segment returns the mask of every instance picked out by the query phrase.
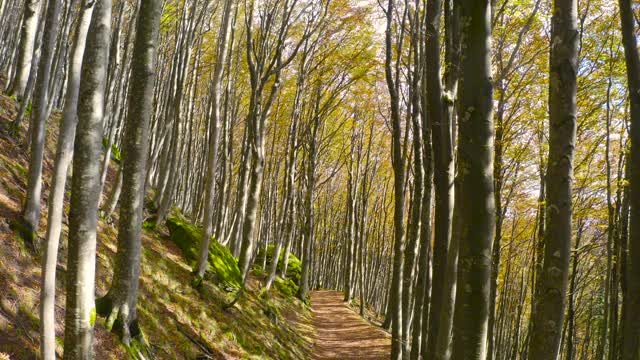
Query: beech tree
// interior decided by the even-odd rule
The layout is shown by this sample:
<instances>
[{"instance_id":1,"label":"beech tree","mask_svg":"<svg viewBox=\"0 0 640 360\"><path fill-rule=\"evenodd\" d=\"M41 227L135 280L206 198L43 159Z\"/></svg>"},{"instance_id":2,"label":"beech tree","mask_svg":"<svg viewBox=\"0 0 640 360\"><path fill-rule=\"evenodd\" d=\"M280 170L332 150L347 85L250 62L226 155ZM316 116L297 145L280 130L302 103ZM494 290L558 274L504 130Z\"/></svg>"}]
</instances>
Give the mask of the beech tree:
<instances>
[{"instance_id":1,"label":"beech tree","mask_svg":"<svg viewBox=\"0 0 640 360\"><path fill-rule=\"evenodd\" d=\"M132 57L131 74L127 117L123 137L122 157L123 177L122 181L123 195L120 204L118 235L118 251L116 257L116 269L109 293L99 300L97 305L99 314L107 317L106 324L107 328L112 328L117 322L124 343L130 345L132 337L141 337L137 321L137 304L142 244L141 240L148 146L149 123L153 111L152 94L154 89L158 40L162 6L161 0L142 0L141 2Z\"/></svg>"},{"instance_id":2,"label":"beech tree","mask_svg":"<svg viewBox=\"0 0 640 360\"><path fill-rule=\"evenodd\" d=\"M93 331L96 315L96 309L94 303L98 207L100 184L99 160L101 153L102 123L104 116L104 99L111 25L111 0L100 0L96 3L88 31L86 48L83 60L77 110L78 122L74 152L74 168L72 182L72 195L70 201L68 255L66 290L66 306L64 352L64 359L93 359Z\"/></svg>"},{"instance_id":3,"label":"beech tree","mask_svg":"<svg viewBox=\"0 0 640 360\"><path fill-rule=\"evenodd\" d=\"M491 75L491 7L489 1L480 0L462 3L460 7L461 35L461 68L458 119L458 145L457 182L454 216L454 236L459 247L458 272L452 342L452 359L487 359L487 327L489 315L489 293L491 269L491 250L495 228L494 223L495 211L493 173L493 87Z\"/></svg>"},{"instance_id":4,"label":"beech tree","mask_svg":"<svg viewBox=\"0 0 640 360\"><path fill-rule=\"evenodd\" d=\"M546 215L543 264L540 277L536 279L536 297L533 306L531 342L529 346L529 359L544 359L557 357L559 350L559 341L562 330L567 288L572 230L572 181L573 161L576 133L576 84L578 40L577 35L577 1L555 0L553 9L551 43L549 93L549 159L546 177Z\"/></svg>"},{"instance_id":5,"label":"beech tree","mask_svg":"<svg viewBox=\"0 0 640 360\"><path fill-rule=\"evenodd\" d=\"M18 55L18 60L16 65L15 76L8 94L15 95L20 99L24 96L30 72L34 50L34 45L36 37L38 23L43 1L39 0L34 0L25 2L21 29L20 34L20 45Z\"/></svg>"},{"instance_id":6,"label":"beech tree","mask_svg":"<svg viewBox=\"0 0 640 360\"><path fill-rule=\"evenodd\" d=\"M640 193L640 170L638 166L638 159L640 155L640 132L638 128L640 124L640 57L638 53L637 41L634 32L633 9L630 1L619 0L622 35L622 40L624 48L630 108L629 114L630 120L629 134L630 138L630 149L628 158L629 188L629 209L628 222L630 226L629 233L627 254L621 253L626 259L626 288L623 292L622 334L623 340L621 358L626 359L638 359L640 355L638 351L640 344L640 329L638 325L638 314L637 310L640 306L640 278L638 274L640 247L640 202L638 194Z\"/></svg>"}]
</instances>

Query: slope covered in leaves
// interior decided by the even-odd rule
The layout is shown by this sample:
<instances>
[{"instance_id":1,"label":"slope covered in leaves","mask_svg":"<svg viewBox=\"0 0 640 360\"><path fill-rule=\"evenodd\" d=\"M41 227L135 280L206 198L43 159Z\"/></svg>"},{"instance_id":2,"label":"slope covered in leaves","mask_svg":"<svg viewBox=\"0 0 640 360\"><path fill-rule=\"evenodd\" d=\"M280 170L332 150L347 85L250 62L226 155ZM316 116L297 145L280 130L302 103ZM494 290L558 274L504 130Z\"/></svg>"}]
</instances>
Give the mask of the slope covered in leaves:
<instances>
[{"instance_id":1,"label":"slope covered in leaves","mask_svg":"<svg viewBox=\"0 0 640 360\"><path fill-rule=\"evenodd\" d=\"M269 298L259 291L261 278L251 277L244 296L232 309L224 310L223 305L231 300L233 294L207 281L199 291L190 286L192 267L180 250L169 238L168 229L164 226L155 230L144 230L138 314L142 330L155 359L183 359L206 358L225 359L248 358L294 359L307 357L310 345L310 312L303 304L274 290ZM11 359L31 359L37 357L39 345L39 306L41 254L26 247L9 225L19 216L27 182L28 152L24 150L26 127L14 138L9 135L9 125L16 112L16 102L0 94L0 219L0 355L9 355ZM117 243L117 217L112 221L99 220L96 297L106 294L112 277ZM66 217L58 267L56 309L56 333L59 355L62 351L65 295L66 243L66 229L67 221ZM103 327L104 319L98 318L95 328L95 350L97 359L127 359L127 353L115 334L111 334ZM46 226L46 207L50 175L52 170L59 116L55 113L49 123L44 165L43 219L38 235L42 239ZM111 169L108 179L106 193L115 177L115 169ZM0 89L5 86L0 80Z\"/></svg>"}]
</instances>

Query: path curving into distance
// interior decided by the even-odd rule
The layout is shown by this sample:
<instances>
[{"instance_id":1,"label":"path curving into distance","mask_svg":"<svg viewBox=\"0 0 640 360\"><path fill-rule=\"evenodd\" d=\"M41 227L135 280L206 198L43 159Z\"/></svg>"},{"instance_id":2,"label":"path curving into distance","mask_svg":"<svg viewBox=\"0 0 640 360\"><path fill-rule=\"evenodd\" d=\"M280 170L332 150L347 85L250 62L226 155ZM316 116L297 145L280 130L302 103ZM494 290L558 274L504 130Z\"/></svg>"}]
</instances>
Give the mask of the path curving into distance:
<instances>
[{"instance_id":1,"label":"path curving into distance","mask_svg":"<svg viewBox=\"0 0 640 360\"><path fill-rule=\"evenodd\" d=\"M352 360L390 359L391 337L381 329L372 325L358 315L343 302L343 293L336 291L315 291L310 294L313 313L313 325L316 331L312 353L315 360L335 359L346 360Z\"/></svg>"}]
</instances>

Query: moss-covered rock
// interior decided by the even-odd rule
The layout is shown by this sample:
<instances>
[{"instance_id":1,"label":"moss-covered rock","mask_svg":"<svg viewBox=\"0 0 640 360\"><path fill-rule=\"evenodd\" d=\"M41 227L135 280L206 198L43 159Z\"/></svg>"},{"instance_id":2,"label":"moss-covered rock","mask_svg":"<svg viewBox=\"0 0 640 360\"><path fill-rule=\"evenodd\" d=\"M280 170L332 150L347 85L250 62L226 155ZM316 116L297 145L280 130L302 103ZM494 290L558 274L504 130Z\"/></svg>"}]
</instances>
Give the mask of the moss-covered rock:
<instances>
[{"instance_id":1,"label":"moss-covered rock","mask_svg":"<svg viewBox=\"0 0 640 360\"><path fill-rule=\"evenodd\" d=\"M300 285L301 274L302 270L302 265L300 260L292 253L289 254L288 264L286 274L287 279L292 280L296 287ZM275 250L275 246L272 244L267 247L267 269L269 269L274 255ZM260 264L263 262L265 254L264 253L264 248L260 248L256 257L255 263ZM280 272L282 268L283 264L284 256L284 251L281 251L278 261L277 267L277 271Z\"/></svg>"},{"instance_id":2,"label":"moss-covered rock","mask_svg":"<svg viewBox=\"0 0 640 360\"><path fill-rule=\"evenodd\" d=\"M238 266L237 260L231 253L228 248L224 247L212 238L210 242L207 271L207 275L212 277L216 282L226 288L240 288L242 281L242 276ZM188 222L177 217L171 217L166 220L166 224L169 230L171 239L181 250L189 265L194 269L197 265L200 242L204 235L203 230Z\"/></svg>"}]
</instances>

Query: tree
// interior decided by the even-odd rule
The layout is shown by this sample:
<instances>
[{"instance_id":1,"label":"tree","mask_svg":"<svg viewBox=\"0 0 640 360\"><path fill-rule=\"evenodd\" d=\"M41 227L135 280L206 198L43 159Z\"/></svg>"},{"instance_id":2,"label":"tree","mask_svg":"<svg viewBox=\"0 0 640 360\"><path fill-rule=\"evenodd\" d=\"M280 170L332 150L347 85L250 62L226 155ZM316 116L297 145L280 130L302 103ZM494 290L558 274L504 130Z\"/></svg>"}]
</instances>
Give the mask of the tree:
<instances>
[{"instance_id":1,"label":"tree","mask_svg":"<svg viewBox=\"0 0 640 360\"><path fill-rule=\"evenodd\" d=\"M392 155L394 190L394 211L393 222L394 226L393 245L394 256L393 261L392 279L390 291L390 308L392 327L392 359L397 360L401 359L403 355L402 332L402 271L404 248L404 225L405 197L404 185L405 181L405 158L403 154L402 132L400 120L399 87L399 68L396 62L400 62L400 55L394 62L394 52L395 48L393 40L393 19L395 12L395 0L389 0L385 10L386 16L385 45L385 77L390 99L392 134ZM404 30L404 23L399 27ZM396 47L401 49L401 43Z\"/></svg>"},{"instance_id":2,"label":"tree","mask_svg":"<svg viewBox=\"0 0 640 360\"><path fill-rule=\"evenodd\" d=\"M214 191L216 170L217 166L219 129L221 124L221 109L222 75L227 59L227 48L230 37L231 17L234 13L235 4L235 0L225 0L220 28L220 35L217 48L215 68L213 72L211 97L212 99L212 114L208 154L208 163L205 190L204 225L204 235L201 244L196 276L203 278L208 260L209 246L209 242L213 232Z\"/></svg>"},{"instance_id":3,"label":"tree","mask_svg":"<svg viewBox=\"0 0 640 360\"><path fill-rule=\"evenodd\" d=\"M22 99L26 88L31 68L32 58L34 51L34 47L37 31L39 14L41 10L43 1L41 0L26 0L25 3L21 31L19 52L16 72L9 93L11 95L15 95L18 99Z\"/></svg>"},{"instance_id":4,"label":"tree","mask_svg":"<svg viewBox=\"0 0 640 360\"><path fill-rule=\"evenodd\" d=\"M572 230L572 184L573 158L576 135L576 85L578 40L577 33L577 0L554 0L551 36L549 95L549 157L546 178L546 219L544 241L544 255L542 271L536 282L536 300L534 298L529 358L533 360L554 358L558 355L566 301Z\"/></svg>"},{"instance_id":5,"label":"tree","mask_svg":"<svg viewBox=\"0 0 640 360\"><path fill-rule=\"evenodd\" d=\"M446 13L446 31L447 79L448 93L446 93L441 80L440 39L440 21L442 10L442 3L438 0L428 1L425 14L426 34L425 59L426 63L425 78L427 113L431 130L434 174L433 178L435 199L434 218L433 274L429 322L429 333L427 345L424 351L426 357L443 356L449 347L451 324L453 320L453 299L455 275L445 269L455 264L448 258L457 254L457 249L450 246L454 188L453 176L454 172L452 126L454 113L453 106L455 86L451 84L457 76L454 52L457 46L457 17L454 13L455 2L445 1Z\"/></svg>"},{"instance_id":6,"label":"tree","mask_svg":"<svg viewBox=\"0 0 640 360\"><path fill-rule=\"evenodd\" d=\"M626 288L623 292L623 309L623 328L622 359L629 360L635 360L640 359L640 234L640 60L634 28L634 16L631 0L619 0L622 35L622 41L624 46L630 109L630 123L629 134L631 142L628 160L629 175L629 200L630 208L628 219L630 226L628 244L628 252L626 256Z\"/></svg>"},{"instance_id":7,"label":"tree","mask_svg":"<svg viewBox=\"0 0 640 360\"><path fill-rule=\"evenodd\" d=\"M29 178L26 198L23 211L22 228L22 234L26 242L35 247L37 238L37 230L39 226L40 218L42 182L42 165L44 154L45 126L47 119L47 109L49 98L48 94L51 68L54 56L60 8L60 4L58 0L53 0L48 3L45 28L49 29L43 39L42 52L38 68L38 74L35 86L35 98L33 102L33 110L31 115L30 132L31 137L30 146ZM31 20L25 18L25 27ZM24 8L28 8L33 5L29 2ZM18 90L20 95L24 92L24 88ZM22 76L18 72L19 79Z\"/></svg>"},{"instance_id":8,"label":"tree","mask_svg":"<svg viewBox=\"0 0 640 360\"><path fill-rule=\"evenodd\" d=\"M79 25L76 31L68 80L67 101L63 118L62 128L57 147L55 167L49 199L48 218L42 269L42 283L40 313L41 321L41 354L43 359L49 360L55 358L55 321L54 314L57 258L62 218L65 185L68 167L70 161L77 120L76 111L82 60L87 32L92 12L92 6L82 5ZM42 59L44 66L40 66L41 72L36 98L37 108L33 113L36 118L37 131L31 130L36 141L32 140L32 155L37 156L36 150L40 152L40 159L32 158L33 161L42 163L42 153L44 149L44 126L47 114L47 107L49 100L49 79L59 15L60 1L54 0L49 3L47 14L47 32L43 47L44 53ZM40 195L31 197L35 207L39 212L40 206ZM37 221L33 223L33 231L37 228L40 216L36 216ZM37 176L41 177L41 164Z\"/></svg>"},{"instance_id":9,"label":"tree","mask_svg":"<svg viewBox=\"0 0 640 360\"><path fill-rule=\"evenodd\" d=\"M490 52L491 36L491 11L490 2L485 0L463 2L460 6L462 49L462 55L458 117L458 155L456 193L453 236L458 237L459 251L458 272L453 331L452 349L452 359L486 359L487 323L489 316L489 296L491 269L491 248L495 229L494 224L495 211L493 173L493 86L491 76L491 56Z\"/></svg>"},{"instance_id":10,"label":"tree","mask_svg":"<svg viewBox=\"0 0 640 360\"><path fill-rule=\"evenodd\" d=\"M122 165L123 169L122 188L123 195L120 204L120 213L118 227L118 248L114 275L111 288L106 296L98 301L98 312L107 317L106 326L111 329L117 324L124 343L130 346L132 337L141 336L137 322L137 315L136 311L141 254L141 239L145 185L148 150L149 124L153 111L153 96L157 57L157 46L162 8L162 1L154 0L142 0L138 17L133 55L127 117L124 131L122 149Z\"/></svg>"},{"instance_id":11,"label":"tree","mask_svg":"<svg viewBox=\"0 0 640 360\"><path fill-rule=\"evenodd\" d=\"M111 0L99 0L95 6L86 42L86 50L84 54L77 109L78 123L73 159L74 169L72 180L72 194L70 203L67 278L66 285L66 308L64 350L64 359L93 359L93 327L96 315L94 300L95 278L97 214L100 189L100 176L99 161L101 153L104 111L104 94L108 61L111 21Z\"/></svg>"}]
</instances>

